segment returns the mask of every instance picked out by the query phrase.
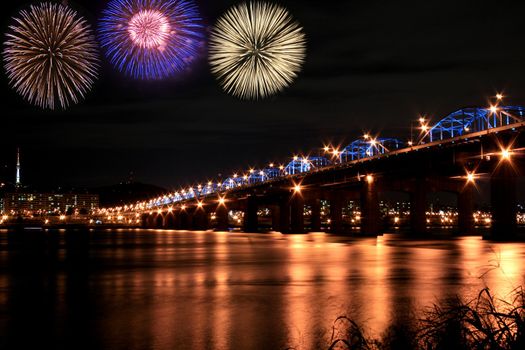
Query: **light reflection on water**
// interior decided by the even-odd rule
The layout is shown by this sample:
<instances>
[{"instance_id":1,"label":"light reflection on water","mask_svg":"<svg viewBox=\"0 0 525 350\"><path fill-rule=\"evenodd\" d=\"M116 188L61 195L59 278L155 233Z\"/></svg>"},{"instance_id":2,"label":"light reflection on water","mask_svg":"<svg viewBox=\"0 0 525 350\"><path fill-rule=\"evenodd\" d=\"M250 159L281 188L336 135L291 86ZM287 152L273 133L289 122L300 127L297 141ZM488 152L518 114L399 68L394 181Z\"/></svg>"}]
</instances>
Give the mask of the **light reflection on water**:
<instances>
[{"instance_id":1,"label":"light reflection on water","mask_svg":"<svg viewBox=\"0 0 525 350\"><path fill-rule=\"evenodd\" d=\"M92 232L89 246L66 246L64 242L56 250L40 247L8 248L6 234L0 235L0 335L0 349L33 341L54 346L64 345L77 348L174 349L283 349L289 347L304 349L327 348L333 322L339 315L346 315L363 324L375 334L380 334L393 322L400 322L441 298L456 295L471 299L485 286L503 298L524 281L525 243L492 243L473 236L448 239L410 240L394 234L361 239L318 233L305 235L253 234L214 232L140 231Z\"/></svg>"}]
</instances>

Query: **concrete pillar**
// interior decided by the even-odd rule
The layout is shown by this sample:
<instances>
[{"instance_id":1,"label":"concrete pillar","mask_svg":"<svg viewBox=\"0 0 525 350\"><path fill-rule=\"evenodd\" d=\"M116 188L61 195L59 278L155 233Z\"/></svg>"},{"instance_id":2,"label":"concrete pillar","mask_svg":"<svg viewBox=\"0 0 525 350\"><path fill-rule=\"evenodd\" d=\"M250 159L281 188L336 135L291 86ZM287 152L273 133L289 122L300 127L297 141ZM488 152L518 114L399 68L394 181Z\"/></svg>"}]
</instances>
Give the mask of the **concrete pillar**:
<instances>
[{"instance_id":1,"label":"concrete pillar","mask_svg":"<svg viewBox=\"0 0 525 350\"><path fill-rule=\"evenodd\" d=\"M193 228L193 216L189 209L181 209L180 213L181 229L184 230L192 230Z\"/></svg>"},{"instance_id":2,"label":"concrete pillar","mask_svg":"<svg viewBox=\"0 0 525 350\"><path fill-rule=\"evenodd\" d=\"M373 177L367 177L367 180L363 182L363 187L361 193L360 208L361 206L361 234L374 235L379 234L381 229L380 216L380 212L377 186Z\"/></svg>"},{"instance_id":3,"label":"concrete pillar","mask_svg":"<svg viewBox=\"0 0 525 350\"><path fill-rule=\"evenodd\" d=\"M142 228L148 228L149 221L148 223L149 215L149 213L145 213L141 215L141 224Z\"/></svg>"},{"instance_id":4,"label":"concrete pillar","mask_svg":"<svg viewBox=\"0 0 525 350\"><path fill-rule=\"evenodd\" d=\"M201 207L196 207L193 213L193 229L196 230L207 230L209 227L209 221L208 214L205 208Z\"/></svg>"},{"instance_id":5,"label":"concrete pillar","mask_svg":"<svg viewBox=\"0 0 525 350\"><path fill-rule=\"evenodd\" d=\"M509 240L515 238L516 234L517 222L516 218L517 210L516 175L511 163L504 159L497 167L490 179L491 191L492 224L491 231L491 238L497 240Z\"/></svg>"},{"instance_id":6,"label":"concrete pillar","mask_svg":"<svg viewBox=\"0 0 525 350\"><path fill-rule=\"evenodd\" d=\"M304 233L304 199L300 193L297 193L292 196L290 203L291 220L290 231L292 233Z\"/></svg>"},{"instance_id":7,"label":"concrete pillar","mask_svg":"<svg viewBox=\"0 0 525 350\"><path fill-rule=\"evenodd\" d=\"M335 233L342 233L343 225L342 210L344 201L341 197L334 194L330 200L330 232Z\"/></svg>"},{"instance_id":8,"label":"concrete pillar","mask_svg":"<svg viewBox=\"0 0 525 350\"><path fill-rule=\"evenodd\" d=\"M285 233L291 232L290 231L290 221L291 211L290 202L290 198L289 196L285 196L280 200L279 207L279 228L280 232Z\"/></svg>"},{"instance_id":9,"label":"concrete pillar","mask_svg":"<svg viewBox=\"0 0 525 350\"><path fill-rule=\"evenodd\" d=\"M410 212L411 234L425 234L427 231L426 212L427 204L426 181L422 179L415 180L413 191L410 195Z\"/></svg>"},{"instance_id":10,"label":"concrete pillar","mask_svg":"<svg viewBox=\"0 0 525 350\"><path fill-rule=\"evenodd\" d=\"M474 204L474 183L468 182L458 195L458 222L459 234L463 235L468 234L472 234L474 231L474 222L473 218Z\"/></svg>"},{"instance_id":11,"label":"concrete pillar","mask_svg":"<svg viewBox=\"0 0 525 350\"><path fill-rule=\"evenodd\" d=\"M220 203L217 207L215 212L217 224L216 225L216 230L219 231L228 231L229 229L228 214L228 210L225 205L221 204Z\"/></svg>"},{"instance_id":12,"label":"concrete pillar","mask_svg":"<svg viewBox=\"0 0 525 350\"><path fill-rule=\"evenodd\" d=\"M256 196L249 196L246 201L246 208L244 214L244 231L247 232L253 233L258 231L258 217L257 213L258 209L258 205Z\"/></svg>"},{"instance_id":13,"label":"concrete pillar","mask_svg":"<svg viewBox=\"0 0 525 350\"><path fill-rule=\"evenodd\" d=\"M173 216L174 214L174 229L177 230L181 230L182 228L182 219L181 210L176 210L178 211L174 211Z\"/></svg>"},{"instance_id":14,"label":"concrete pillar","mask_svg":"<svg viewBox=\"0 0 525 350\"><path fill-rule=\"evenodd\" d=\"M322 231L321 230L321 203L320 199L313 199L310 204L311 206L311 228L310 226L311 231L316 232Z\"/></svg>"},{"instance_id":15,"label":"concrete pillar","mask_svg":"<svg viewBox=\"0 0 525 350\"><path fill-rule=\"evenodd\" d=\"M272 223L272 230L275 231L280 231L280 206L278 205L273 205L272 207L271 205Z\"/></svg>"}]
</instances>

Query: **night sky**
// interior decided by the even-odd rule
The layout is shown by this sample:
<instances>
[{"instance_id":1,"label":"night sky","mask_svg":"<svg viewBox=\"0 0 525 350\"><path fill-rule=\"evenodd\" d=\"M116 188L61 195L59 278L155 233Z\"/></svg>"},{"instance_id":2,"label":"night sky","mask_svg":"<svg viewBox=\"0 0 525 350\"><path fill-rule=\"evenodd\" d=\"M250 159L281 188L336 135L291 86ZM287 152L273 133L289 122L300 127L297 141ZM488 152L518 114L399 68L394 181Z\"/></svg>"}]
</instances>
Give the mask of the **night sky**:
<instances>
[{"instance_id":1,"label":"night sky","mask_svg":"<svg viewBox=\"0 0 525 350\"><path fill-rule=\"evenodd\" d=\"M189 71L175 78L160 82L132 80L117 72L103 59L99 79L86 100L64 112L44 112L30 105L8 87L5 71L1 75L2 111L0 150L1 175L13 182L16 146L22 147L23 183L39 186L71 185L76 186L95 186L115 184L126 179L131 170L135 175L135 180L171 188L253 166L263 165L270 161L283 162L293 154L319 148L329 142L345 145L366 131L407 139L411 122L422 112L436 119L464 106L487 105L487 99L502 90L508 103L525 104L525 56L523 11L509 0L483 4L479 1L420 1L416 3L359 1L280 1L303 26L308 40L306 61L302 72L292 86L271 99L255 102L243 102L222 92L209 70L205 52ZM205 25L210 26L223 11L236 2L198 0ZM106 1L99 0L69 1L94 26ZM16 0L2 4L2 31L6 31L11 17L28 2Z\"/></svg>"}]
</instances>

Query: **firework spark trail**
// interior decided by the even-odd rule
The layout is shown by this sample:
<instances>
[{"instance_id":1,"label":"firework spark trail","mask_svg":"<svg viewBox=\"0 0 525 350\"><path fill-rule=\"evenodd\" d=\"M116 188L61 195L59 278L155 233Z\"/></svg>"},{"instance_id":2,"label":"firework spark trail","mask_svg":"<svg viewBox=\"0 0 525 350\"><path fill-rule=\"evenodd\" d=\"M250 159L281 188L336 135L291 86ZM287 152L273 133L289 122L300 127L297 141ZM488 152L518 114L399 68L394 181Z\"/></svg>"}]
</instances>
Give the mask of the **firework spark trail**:
<instances>
[{"instance_id":1,"label":"firework spark trail","mask_svg":"<svg viewBox=\"0 0 525 350\"><path fill-rule=\"evenodd\" d=\"M306 48L305 36L301 28L284 8L264 2L251 2L240 4L229 9L217 22L211 33L209 53L209 60L212 71L225 91L243 99L255 99L262 98L275 94L291 84L300 70L304 60Z\"/></svg>"},{"instance_id":2,"label":"firework spark trail","mask_svg":"<svg viewBox=\"0 0 525 350\"><path fill-rule=\"evenodd\" d=\"M110 61L120 71L138 79L160 79L170 76L187 68L190 62L195 59L203 39L203 29L196 5L190 0L111 0L104 11L99 27L101 45Z\"/></svg>"},{"instance_id":3,"label":"firework spark trail","mask_svg":"<svg viewBox=\"0 0 525 350\"><path fill-rule=\"evenodd\" d=\"M55 109L57 102L63 110L73 103L78 103L92 87L96 78L99 64L97 46L90 28L86 21L73 10L67 6L46 2L30 6L28 10L23 10L19 13L19 17L13 19L14 24L10 26L3 52L5 68L11 85L18 93L31 103L43 108Z\"/></svg>"}]
</instances>

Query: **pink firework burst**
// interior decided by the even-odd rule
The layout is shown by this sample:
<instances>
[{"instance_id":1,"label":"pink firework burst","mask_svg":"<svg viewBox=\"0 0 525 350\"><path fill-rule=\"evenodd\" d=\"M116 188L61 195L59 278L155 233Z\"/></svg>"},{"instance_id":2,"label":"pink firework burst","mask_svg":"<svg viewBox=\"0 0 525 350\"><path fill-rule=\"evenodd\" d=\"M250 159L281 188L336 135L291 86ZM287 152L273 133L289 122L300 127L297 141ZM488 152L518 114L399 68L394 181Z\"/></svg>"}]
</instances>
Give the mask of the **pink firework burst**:
<instances>
[{"instance_id":1,"label":"pink firework burst","mask_svg":"<svg viewBox=\"0 0 525 350\"><path fill-rule=\"evenodd\" d=\"M134 44L142 48L149 49L157 48L157 49L162 50L165 46L170 34L171 34L170 29L169 20L159 11L146 9L134 14L129 23L128 30L131 39Z\"/></svg>"}]
</instances>

